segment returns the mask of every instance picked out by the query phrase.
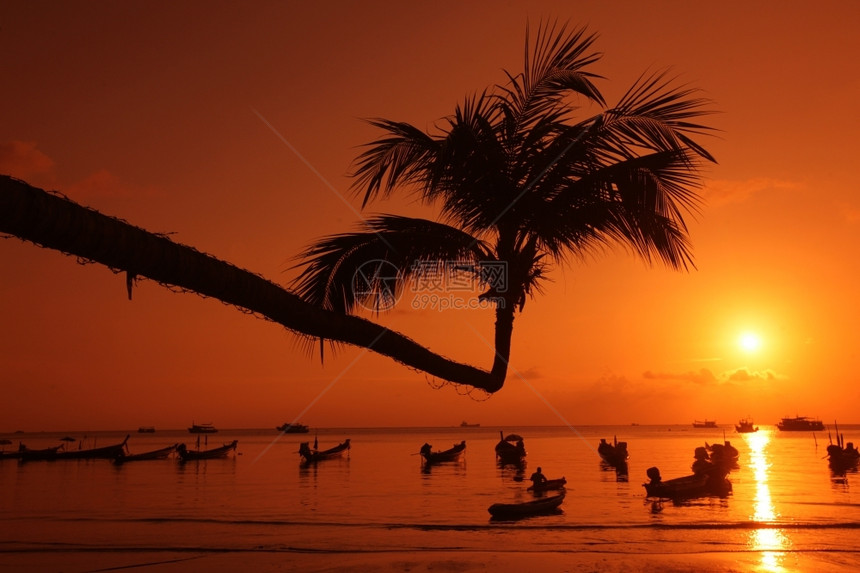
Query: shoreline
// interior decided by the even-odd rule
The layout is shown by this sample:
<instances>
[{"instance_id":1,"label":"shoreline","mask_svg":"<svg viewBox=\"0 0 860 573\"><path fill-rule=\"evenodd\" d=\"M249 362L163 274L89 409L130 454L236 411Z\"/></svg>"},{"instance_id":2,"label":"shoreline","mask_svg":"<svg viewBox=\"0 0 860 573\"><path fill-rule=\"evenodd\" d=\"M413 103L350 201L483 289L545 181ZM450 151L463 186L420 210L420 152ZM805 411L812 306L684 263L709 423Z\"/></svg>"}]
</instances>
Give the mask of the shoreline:
<instances>
[{"instance_id":1,"label":"shoreline","mask_svg":"<svg viewBox=\"0 0 860 573\"><path fill-rule=\"evenodd\" d=\"M820 572L855 569L860 563L860 551L822 551L667 553L610 553L604 552L421 550L412 552L399 550L364 552L267 551L263 550L239 551L176 551L97 548L70 551L33 549L11 550L0 550L0 571L91 573L127 570L156 571L160 573L173 573L205 570L210 573L252 570L257 573L292 572L319 573L331 571L354 573L369 571L401 571L413 573L466 573L484 571L499 573L520 573L537 568L542 572L600 571L607 572L721 572L777 571Z\"/></svg>"}]
</instances>

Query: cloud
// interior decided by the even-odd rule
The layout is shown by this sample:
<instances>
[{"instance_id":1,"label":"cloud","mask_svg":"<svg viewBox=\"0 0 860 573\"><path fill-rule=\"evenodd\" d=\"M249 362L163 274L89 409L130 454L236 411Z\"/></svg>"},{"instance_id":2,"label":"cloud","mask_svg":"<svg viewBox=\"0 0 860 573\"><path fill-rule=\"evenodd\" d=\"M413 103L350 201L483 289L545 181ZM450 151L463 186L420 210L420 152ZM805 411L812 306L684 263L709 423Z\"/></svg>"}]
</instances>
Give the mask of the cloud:
<instances>
[{"instance_id":1,"label":"cloud","mask_svg":"<svg viewBox=\"0 0 860 573\"><path fill-rule=\"evenodd\" d=\"M771 370L757 371L750 371L745 368L741 368L734 371L724 373L720 375L721 377L728 381L734 382L757 381L770 381L784 379L786 378Z\"/></svg>"},{"instance_id":2,"label":"cloud","mask_svg":"<svg viewBox=\"0 0 860 573\"><path fill-rule=\"evenodd\" d=\"M79 181L65 187L62 191L69 197L77 201L81 201L101 197L116 197L127 196L132 194L131 190L120 182L119 178L103 168Z\"/></svg>"},{"instance_id":3,"label":"cloud","mask_svg":"<svg viewBox=\"0 0 860 573\"><path fill-rule=\"evenodd\" d=\"M132 187L122 182L120 178L105 169L100 169L75 182L61 182L56 179L56 163L46 154L39 150L36 142L14 141L0 142L0 172L25 181L29 184L47 189L56 189L75 201L84 202L97 198L110 197L124 197L136 194L151 194L157 192L153 189Z\"/></svg>"},{"instance_id":4,"label":"cloud","mask_svg":"<svg viewBox=\"0 0 860 573\"><path fill-rule=\"evenodd\" d=\"M643 378L654 380L673 380L696 383L696 384L709 385L719 383L719 379L708 369L702 369L695 371L690 371L682 373L657 373L650 371L643 372Z\"/></svg>"},{"instance_id":5,"label":"cloud","mask_svg":"<svg viewBox=\"0 0 860 573\"><path fill-rule=\"evenodd\" d=\"M771 370L757 371L751 371L746 368L740 368L735 370L714 374L710 369L701 369L697 371L691 371L680 373L658 373L647 371L643 373L643 378L651 380L668 380L686 382L702 385L721 385L752 381L770 381L784 379L786 378Z\"/></svg>"},{"instance_id":6,"label":"cloud","mask_svg":"<svg viewBox=\"0 0 860 573\"><path fill-rule=\"evenodd\" d=\"M52 173L55 164L53 160L44 153L38 149L35 142L13 141L0 144L0 172L23 180L27 180L35 176L48 174Z\"/></svg>"},{"instance_id":7,"label":"cloud","mask_svg":"<svg viewBox=\"0 0 860 573\"><path fill-rule=\"evenodd\" d=\"M520 378L527 380L534 380L543 378L544 376L538 367L533 366L521 371L516 372L515 375Z\"/></svg>"},{"instance_id":8,"label":"cloud","mask_svg":"<svg viewBox=\"0 0 860 573\"><path fill-rule=\"evenodd\" d=\"M703 190L703 197L711 207L735 203L741 203L760 193L773 190L787 190L796 189L801 186L797 182L761 177L743 181L721 180L709 181Z\"/></svg>"}]
</instances>

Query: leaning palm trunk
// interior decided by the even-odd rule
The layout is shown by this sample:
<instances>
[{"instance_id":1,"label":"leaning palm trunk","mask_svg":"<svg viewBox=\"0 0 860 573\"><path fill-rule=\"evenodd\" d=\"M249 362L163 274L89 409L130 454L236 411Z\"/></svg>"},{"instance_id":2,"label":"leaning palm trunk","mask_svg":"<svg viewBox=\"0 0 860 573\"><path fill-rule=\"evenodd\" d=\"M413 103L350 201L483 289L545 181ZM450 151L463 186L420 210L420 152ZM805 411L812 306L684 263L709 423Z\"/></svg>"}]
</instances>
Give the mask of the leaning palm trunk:
<instances>
[{"instance_id":1,"label":"leaning palm trunk","mask_svg":"<svg viewBox=\"0 0 860 573\"><path fill-rule=\"evenodd\" d=\"M145 277L166 285L178 287L257 313L298 333L366 348L436 377L491 392L499 390L504 383L505 369L495 368L490 372L440 356L401 334L364 319L324 310L304 301L296 295L253 273L169 239L90 209L7 176L0 176L0 231L39 245L103 264L116 271L126 272L129 297L135 277Z\"/></svg>"}]
</instances>

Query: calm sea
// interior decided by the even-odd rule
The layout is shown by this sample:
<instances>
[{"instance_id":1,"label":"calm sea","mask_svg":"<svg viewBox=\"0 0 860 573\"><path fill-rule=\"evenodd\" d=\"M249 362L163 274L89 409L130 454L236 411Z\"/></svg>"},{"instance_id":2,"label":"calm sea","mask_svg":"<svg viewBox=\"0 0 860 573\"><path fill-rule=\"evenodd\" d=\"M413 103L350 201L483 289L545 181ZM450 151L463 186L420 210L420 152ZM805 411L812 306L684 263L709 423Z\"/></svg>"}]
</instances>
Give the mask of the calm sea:
<instances>
[{"instance_id":1,"label":"calm sea","mask_svg":"<svg viewBox=\"0 0 860 573\"><path fill-rule=\"evenodd\" d=\"M114 465L107 460L36 462L0 461L0 551L108 551L120 549L235 550L282 552L359 552L458 550L490 551L501 546L604 553L653 553L743 552L760 555L761 570L777 571L792 552L832 552L848 568L860 566L856 550L860 521L860 474L832 475L824 455L829 436L825 433L782 433L767 425L755 434L738 435L728 425L721 429L695 429L690 426L646 426L321 429L302 435L279 435L276 430L224 430L207 438L210 447L238 438L238 454L225 459L180 464L174 459ZM643 486L647 467L658 466L664 479L688 475L695 447L725 439L740 450L740 468L729 475L734 491L726 498L704 498L680 504L647 500ZM567 477L568 491L561 513L511 522L492 522L487 509L492 503L531 499L517 470L497 466L493 449L501 431L523 435L528 453L525 477L540 465L547 477ZM322 450L350 437L352 444L348 457L303 468L297 453L299 442L316 438ZM600 438L627 440L630 456L628 480L602 467L595 449ZM179 442L194 443L195 437L184 431L130 432L129 448L134 454ZM464 460L423 471L417 451L424 442L445 450L463 439L468 443ZM35 448L55 445L64 434L16 434L3 437ZM86 445L107 445L124 439L126 432L89 432ZM847 441L860 441L860 425L840 428Z\"/></svg>"}]
</instances>

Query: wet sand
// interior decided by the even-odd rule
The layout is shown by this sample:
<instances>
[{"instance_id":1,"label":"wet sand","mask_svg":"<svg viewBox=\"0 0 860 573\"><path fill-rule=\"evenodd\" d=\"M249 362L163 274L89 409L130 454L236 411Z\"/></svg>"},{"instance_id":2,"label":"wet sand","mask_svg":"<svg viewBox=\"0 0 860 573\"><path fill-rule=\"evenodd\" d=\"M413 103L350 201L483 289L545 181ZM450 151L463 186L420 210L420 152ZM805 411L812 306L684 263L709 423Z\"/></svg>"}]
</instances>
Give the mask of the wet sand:
<instances>
[{"instance_id":1,"label":"wet sand","mask_svg":"<svg viewBox=\"0 0 860 573\"><path fill-rule=\"evenodd\" d=\"M161 573L204 571L215 573L250 571L257 573L292 572L317 573L334 571L347 573L400 571L414 573L465 573L489 571L496 573L610 572L758 572L828 572L856 570L860 552L819 552L811 553L791 552L776 554L750 553L643 554L538 552L486 552L452 551L333 553L229 551L221 552L191 552L129 551L119 549L106 551L4 551L0 552L0 571L55 572L71 573L121 571L149 571Z\"/></svg>"}]
</instances>

